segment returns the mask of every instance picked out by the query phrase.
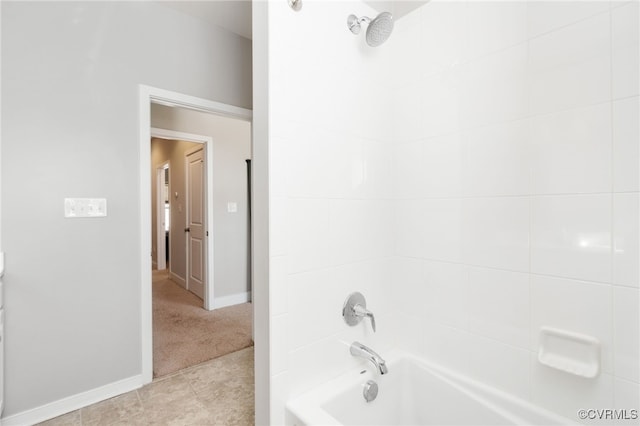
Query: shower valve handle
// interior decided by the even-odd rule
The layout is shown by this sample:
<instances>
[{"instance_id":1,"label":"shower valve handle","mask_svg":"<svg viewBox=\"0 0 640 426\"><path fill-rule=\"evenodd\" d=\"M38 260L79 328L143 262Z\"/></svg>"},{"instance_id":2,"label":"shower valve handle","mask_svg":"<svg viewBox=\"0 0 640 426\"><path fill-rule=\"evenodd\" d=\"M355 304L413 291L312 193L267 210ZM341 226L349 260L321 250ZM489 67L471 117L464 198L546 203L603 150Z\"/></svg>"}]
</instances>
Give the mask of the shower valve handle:
<instances>
[{"instance_id":1,"label":"shower valve handle","mask_svg":"<svg viewBox=\"0 0 640 426\"><path fill-rule=\"evenodd\" d=\"M351 293L343 305L342 315L346 323L350 326L354 326L361 322L363 318L369 318L371 321L372 328L375 333L376 329L376 326L374 314L366 308L366 301L363 295L359 292Z\"/></svg>"},{"instance_id":2,"label":"shower valve handle","mask_svg":"<svg viewBox=\"0 0 640 426\"><path fill-rule=\"evenodd\" d=\"M362 318L366 317L370 318L373 331L376 332L376 324L374 314L361 305L360 304L356 304L353 308L355 315Z\"/></svg>"}]
</instances>

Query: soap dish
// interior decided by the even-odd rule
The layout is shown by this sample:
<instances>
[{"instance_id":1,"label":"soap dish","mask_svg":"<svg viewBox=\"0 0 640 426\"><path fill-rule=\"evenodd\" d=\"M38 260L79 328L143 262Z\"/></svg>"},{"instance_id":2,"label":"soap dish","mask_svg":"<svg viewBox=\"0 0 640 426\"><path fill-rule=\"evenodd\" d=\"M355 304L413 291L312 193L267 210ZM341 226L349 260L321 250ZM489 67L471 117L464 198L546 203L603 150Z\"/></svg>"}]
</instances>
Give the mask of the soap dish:
<instances>
[{"instance_id":1,"label":"soap dish","mask_svg":"<svg viewBox=\"0 0 640 426\"><path fill-rule=\"evenodd\" d=\"M538 359L541 364L578 376L586 378L594 378L599 374L600 366L600 342L595 337L564 330L547 327L543 327L540 331L540 344L538 354Z\"/></svg>"}]
</instances>

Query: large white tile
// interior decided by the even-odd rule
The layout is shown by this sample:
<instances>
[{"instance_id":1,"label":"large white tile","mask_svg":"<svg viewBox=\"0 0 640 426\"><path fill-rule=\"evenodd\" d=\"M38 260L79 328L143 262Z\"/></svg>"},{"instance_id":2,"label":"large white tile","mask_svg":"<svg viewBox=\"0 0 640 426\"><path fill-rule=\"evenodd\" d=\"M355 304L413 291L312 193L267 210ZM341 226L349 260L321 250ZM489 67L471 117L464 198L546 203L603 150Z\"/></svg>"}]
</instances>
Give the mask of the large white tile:
<instances>
[{"instance_id":1,"label":"large white tile","mask_svg":"<svg viewBox=\"0 0 640 426\"><path fill-rule=\"evenodd\" d=\"M468 363L467 374L481 382L505 391L509 394L527 400L530 394L530 351L503 344L494 340L488 339L471 334L467 348L473 348L472 350L466 349L469 358Z\"/></svg>"},{"instance_id":2,"label":"large white tile","mask_svg":"<svg viewBox=\"0 0 640 426\"><path fill-rule=\"evenodd\" d=\"M270 255L277 256L286 254L288 249L289 236L289 232L288 223L289 225L288 208L289 202L287 198L283 197L272 197L270 204L269 242Z\"/></svg>"},{"instance_id":3,"label":"large white tile","mask_svg":"<svg viewBox=\"0 0 640 426\"><path fill-rule=\"evenodd\" d=\"M488 385L495 387L522 398L527 399L529 394L529 351L512 347L457 329L431 322L425 323L424 348L426 358L437 364L461 373Z\"/></svg>"},{"instance_id":4,"label":"large white tile","mask_svg":"<svg viewBox=\"0 0 640 426\"><path fill-rule=\"evenodd\" d=\"M611 282L611 195L578 195L574 196L556 196L534 197L532 201L531 268L532 273L560 276L607 283Z\"/></svg>"},{"instance_id":5,"label":"large white tile","mask_svg":"<svg viewBox=\"0 0 640 426\"><path fill-rule=\"evenodd\" d=\"M389 226L393 219L391 202L386 200L329 200L330 264L337 265L391 255L393 251L393 237L392 232L393 228Z\"/></svg>"},{"instance_id":6,"label":"large white tile","mask_svg":"<svg viewBox=\"0 0 640 426\"><path fill-rule=\"evenodd\" d=\"M531 327L532 335L531 350L537 353L539 348L540 328L545 327L551 327L591 336L599 340L601 345L601 371L612 374L612 347L613 343L612 328L612 286L603 284L595 284L577 281L533 275L531 279L531 304L532 320Z\"/></svg>"},{"instance_id":7,"label":"large white tile","mask_svg":"<svg viewBox=\"0 0 640 426\"><path fill-rule=\"evenodd\" d=\"M271 137L269 143L269 189L271 196L286 197L288 192L289 166L288 147L288 143L286 139L275 137Z\"/></svg>"},{"instance_id":8,"label":"large white tile","mask_svg":"<svg viewBox=\"0 0 640 426\"><path fill-rule=\"evenodd\" d=\"M640 334L640 314L639 291L635 289L614 286L614 292L614 371L615 376L638 383L640 380L640 348L639 350L640 342L639 338Z\"/></svg>"},{"instance_id":9,"label":"large white tile","mask_svg":"<svg viewBox=\"0 0 640 426\"><path fill-rule=\"evenodd\" d=\"M463 94L459 102L462 118L462 125L466 128L498 123L526 117L528 113L528 85L527 44L522 43L507 49L467 62L460 69Z\"/></svg>"},{"instance_id":10,"label":"large white tile","mask_svg":"<svg viewBox=\"0 0 640 426\"><path fill-rule=\"evenodd\" d=\"M490 267L525 272L529 272L529 225L530 203L528 198L510 197L506 198L487 198L465 199L463 204L464 218L463 233L465 262L472 265Z\"/></svg>"},{"instance_id":11,"label":"large white tile","mask_svg":"<svg viewBox=\"0 0 640 426\"><path fill-rule=\"evenodd\" d=\"M394 107L392 113L394 139L399 142L414 141L423 138L424 130L422 112L423 98L420 83L413 83L402 87L394 91L393 102ZM378 119L388 119L383 116Z\"/></svg>"},{"instance_id":12,"label":"large white tile","mask_svg":"<svg viewBox=\"0 0 640 426\"><path fill-rule=\"evenodd\" d=\"M639 233L639 224L640 218L638 193L613 194L613 281L615 284L639 288L640 275L639 271L640 255L639 246L640 242Z\"/></svg>"},{"instance_id":13,"label":"large white tile","mask_svg":"<svg viewBox=\"0 0 640 426\"><path fill-rule=\"evenodd\" d=\"M639 171L640 165L640 126L639 97L634 97L613 102L613 168L614 190L618 192L625 191L638 191L639 187L640 175Z\"/></svg>"},{"instance_id":14,"label":"large white tile","mask_svg":"<svg viewBox=\"0 0 640 426\"><path fill-rule=\"evenodd\" d=\"M394 309L403 312L415 322L421 322L425 315L426 296L427 288L425 280L425 261L421 259L402 257L398 257L394 259L394 276L393 283L388 286L394 289L391 293L394 305Z\"/></svg>"},{"instance_id":15,"label":"large white tile","mask_svg":"<svg viewBox=\"0 0 640 426\"><path fill-rule=\"evenodd\" d=\"M610 26L608 13L604 13L538 37L531 40L529 44L530 94L530 113L535 114L554 112L594 104L610 100L611 92Z\"/></svg>"},{"instance_id":16,"label":"large white tile","mask_svg":"<svg viewBox=\"0 0 640 426\"><path fill-rule=\"evenodd\" d=\"M530 166L531 161L529 151L529 121L525 119L469 130L465 135L464 182L464 194L472 196L528 195L530 191Z\"/></svg>"},{"instance_id":17,"label":"large white tile","mask_svg":"<svg viewBox=\"0 0 640 426\"><path fill-rule=\"evenodd\" d=\"M421 21L422 37L419 53L413 52L413 54L422 58L423 71L425 75L437 73L455 67L464 60L467 54L468 44L467 5L463 2L453 2L429 1L422 9Z\"/></svg>"},{"instance_id":18,"label":"large white tile","mask_svg":"<svg viewBox=\"0 0 640 426\"><path fill-rule=\"evenodd\" d=\"M393 173L392 146L386 143L378 142L368 140L363 142L363 159L364 161L362 185L360 186L362 195L366 198L373 199L391 199L393 192Z\"/></svg>"},{"instance_id":19,"label":"large white tile","mask_svg":"<svg viewBox=\"0 0 640 426\"><path fill-rule=\"evenodd\" d=\"M403 30L399 29L397 33L395 31L387 42L390 42L387 47L392 51L392 57L394 65L394 87L400 87L418 82L421 76L423 56L416 54L420 49L422 27L417 24L417 19L414 25L409 25Z\"/></svg>"},{"instance_id":20,"label":"large white tile","mask_svg":"<svg viewBox=\"0 0 640 426\"><path fill-rule=\"evenodd\" d=\"M424 352L427 359L437 364L455 371L466 373L468 369L469 361L470 346L469 343L472 337L470 334L462 330L441 324L434 321L425 321L424 326Z\"/></svg>"},{"instance_id":21,"label":"large white tile","mask_svg":"<svg viewBox=\"0 0 640 426\"><path fill-rule=\"evenodd\" d=\"M469 2L467 8L468 12L469 38L469 56L476 57L514 45L526 40L527 34L526 18L527 2Z\"/></svg>"},{"instance_id":22,"label":"large white tile","mask_svg":"<svg viewBox=\"0 0 640 426\"><path fill-rule=\"evenodd\" d=\"M622 7L616 8L611 11L612 29L612 68L613 72L612 79L614 99L635 95L639 93L640 46L639 41L639 7L638 2L634 1Z\"/></svg>"},{"instance_id":23,"label":"large white tile","mask_svg":"<svg viewBox=\"0 0 640 426\"><path fill-rule=\"evenodd\" d=\"M271 315L280 315L288 312L288 269L289 262L287 256L273 256L270 258L269 269L269 278L270 312Z\"/></svg>"},{"instance_id":24,"label":"large white tile","mask_svg":"<svg viewBox=\"0 0 640 426\"><path fill-rule=\"evenodd\" d=\"M330 246L329 205L328 200L318 199L290 199L286 206L287 210L283 215L286 222L282 225L287 227L288 232L289 272L294 273L325 267L329 265L331 247Z\"/></svg>"},{"instance_id":25,"label":"large white tile","mask_svg":"<svg viewBox=\"0 0 640 426\"><path fill-rule=\"evenodd\" d=\"M470 302L468 287L468 274L466 268L461 264L426 261L424 268L424 311L427 318L454 327L466 329L468 322L468 306Z\"/></svg>"},{"instance_id":26,"label":"large white tile","mask_svg":"<svg viewBox=\"0 0 640 426\"><path fill-rule=\"evenodd\" d=\"M336 131L332 131L322 127L298 125L288 141L286 150L288 194L294 197L350 197L359 192L363 183L364 155L360 138Z\"/></svg>"},{"instance_id":27,"label":"large white tile","mask_svg":"<svg viewBox=\"0 0 640 426\"><path fill-rule=\"evenodd\" d=\"M398 144L393 147L394 181L394 195L398 198L420 198L424 196L424 176L426 171L423 165L423 141L414 141L412 142Z\"/></svg>"},{"instance_id":28,"label":"large white tile","mask_svg":"<svg viewBox=\"0 0 640 426\"><path fill-rule=\"evenodd\" d=\"M586 2L570 1L529 1L527 4L527 29L529 37L534 37L542 34L577 22L594 15L608 10L609 6L608 1L590 1Z\"/></svg>"},{"instance_id":29,"label":"large white tile","mask_svg":"<svg viewBox=\"0 0 640 426\"><path fill-rule=\"evenodd\" d=\"M598 105L535 117L531 121L531 157L533 194L610 192L611 185L611 103L604 103Z\"/></svg>"},{"instance_id":30,"label":"large white tile","mask_svg":"<svg viewBox=\"0 0 640 426\"><path fill-rule=\"evenodd\" d=\"M286 371L288 362L288 346L287 342L288 326L289 319L287 314L281 314L283 315L272 316L270 323L270 352L271 374L278 374Z\"/></svg>"},{"instance_id":31,"label":"large white tile","mask_svg":"<svg viewBox=\"0 0 640 426\"><path fill-rule=\"evenodd\" d=\"M423 257L427 227L424 216L425 206L424 200L416 199L411 199L407 200L396 200L394 204L395 232L395 254L403 256L414 257L418 258Z\"/></svg>"},{"instance_id":32,"label":"large white tile","mask_svg":"<svg viewBox=\"0 0 640 426\"><path fill-rule=\"evenodd\" d=\"M605 409L613 406L613 377L608 374L601 374L593 379L586 379L544 366L538 362L536 353L532 353L531 358L531 401L535 404L561 415L576 423L591 424L601 424L608 425L612 424L612 420L581 420L578 416L578 410L585 409Z\"/></svg>"},{"instance_id":33,"label":"large white tile","mask_svg":"<svg viewBox=\"0 0 640 426\"><path fill-rule=\"evenodd\" d=\"M422 250L422 256L427 259L457 262L461 261L462 249L462 203L460 199L429 199L423 201L420 231L423 238Z\"/></svg>"},{"instance_id":34,"label":"large white tile","mask_svg":"<svg viewBox=\"0 0 640 426\"><path fill-rule=\"evenodd\" d=\"M422 155L420 168L423 170L422 175L422 180L418 183L421 187L420 193L427 197L454 197L460 195L462 186L463 156L462 139L461 133L454 133L448 135L430 138L422 141Z\"/></svg>"},{"instance_id":35,"label":"large white tile","mask_svg":"<svg viewBox=\"0 0 640 426\"><path fill-rule=\"evenodd\" d=\"M462 110L462 75L457 67L443 71L442 73L430 75L423 78L420 85L421 109L419 119L422 124L421 132L424 137L432 137L446 134L458 131L462 128L463 123Z\"/></svg>"},{"instance_id":36,"label":"large white tile","mask_svg":"<svg viewBox=\"0 0 640 426\"><path fill-rule=\"evenodd\" d=\"M617 425L637 425L640 412L640 384L614 378L614 408L622 411L622 417L613 423ZM635 410L635 416L633 411L631 410Z\"/></svg>"},{"instance_id":37,"label":"large white tile","mask_svg":"<svg viewBox=\"0 0 640 426\"><path fill-rule=\"evenodd\" d=\"M468 314L469 318L468 327L469 331L510 345L528 349L530 345L530 309L529 274L473 267L469 269L468 301Z\"/></svg>"},{"instance_id":38,"label":"large white tile","mask_svg":"<svg viewBox=\"0 0 640 426\"><path fill-rule=\"evenodd\" d=\"M577 63L581 63L588 59L596 57L609 58L611 36L610 31L609 13L602 13L536 38L530 39L529 54L529 65L532 72L537 73L547 70L566 66ZM555 8L555 5L545 5L544 7Z\"/></svg>"},{"instance_id":39,"label":"large white tile","mask_svg":"<svg viewBox=\"0 0 640 426\"><path fill-rule=\"evenodd\" d=\"M610 77L611 73L608 58L599 57L582 62L556 68L535 74L531 74L529 87L530 111L533 115L560 111L608 101L611 95L610 84Z\"/></svg>"},{"instance_id":40,"label":"large white tile","mask_svg":"<svg viewBox=\"0 0 640 426\"><path fill-rule=\"evenodd\" d=\"M348 293L341 291L339 283L345 280L345 271L337 268L330 268L317 271L298 273L290 276L288 288L289 299L291 302L287 321L288 327L288 349L294 350L337 333L342 330L345 325L340 314L342 304Z\"/></svg>"}]
</instances>

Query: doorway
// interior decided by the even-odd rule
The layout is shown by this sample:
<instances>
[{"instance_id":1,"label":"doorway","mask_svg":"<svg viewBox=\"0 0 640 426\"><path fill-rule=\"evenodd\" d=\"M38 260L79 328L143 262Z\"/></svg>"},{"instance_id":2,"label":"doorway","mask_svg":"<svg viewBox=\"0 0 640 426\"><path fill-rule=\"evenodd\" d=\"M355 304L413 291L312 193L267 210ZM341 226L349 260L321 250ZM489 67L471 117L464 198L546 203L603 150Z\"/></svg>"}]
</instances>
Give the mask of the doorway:
<instances>
[{"instance_id":1,"label":"doorway","mask_svg":"<svg viewBox=\"0 0 640 426\"><path fill-rule=\"evenodd\" d=\"M140 150L141 172L140 178L141 218L142 223L141 242L142 263L141 268L142 332L143 340L142 355L143 377L146 383L151 382L153 378L153 357L151 277L151 262L146 260L151 252L151 226L149 222L151 215L151 203L149 191L144 189L151 187L150 176L153 174L143 171L151 169L151 162L148 142L152 136L150 110L151 104L155 104L181 108L242 120L251 124L252 115L251 111L245 109L145 86L140 86ZM212 258L214 250L211 238L205 240L207 264L213 265ZM207 294L207 285L205 285L205 302L209 308L214 306L212 290ZM205 143L204 154L211 164L212 150L208 150ZM209 207L205 218L209 223L213 223L212 216L213 211ZM211 180L210 167L205 172L205 185L209 184ZM213 274L209 265L206 283L211 282ZM171 188L170 195L170 202L174 202L175 190ZM164 133L164 137L175 139L176 135ZM211 197L206 202L210 207ZM195 137L196 141L201 142L201 138ZM185 139L184 135L177 139ZM171 253L170 258L176 257Z\"/></svg>"}]
</instances>

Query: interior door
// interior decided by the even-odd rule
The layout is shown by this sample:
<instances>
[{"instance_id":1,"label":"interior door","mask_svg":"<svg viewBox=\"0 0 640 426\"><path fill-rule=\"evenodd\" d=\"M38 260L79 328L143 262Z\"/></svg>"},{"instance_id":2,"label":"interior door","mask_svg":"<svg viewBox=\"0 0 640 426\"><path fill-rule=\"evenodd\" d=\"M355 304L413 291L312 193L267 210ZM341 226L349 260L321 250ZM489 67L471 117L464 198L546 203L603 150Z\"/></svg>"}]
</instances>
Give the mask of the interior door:
<instances>
[{"instance_id":1,"label":"interior door","mask_svg":"<svg viewBox=\"0 0 640 426\"><path fill-rule=\"evenodd\" d=\"M203 147L186 155L187 191L187 226L185 230L187 237L187 289L204 300L204 284L206 280L206 273L205 208L204 173L205 169Z\"/></svg>"}]
</instances>

